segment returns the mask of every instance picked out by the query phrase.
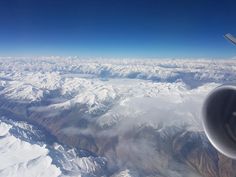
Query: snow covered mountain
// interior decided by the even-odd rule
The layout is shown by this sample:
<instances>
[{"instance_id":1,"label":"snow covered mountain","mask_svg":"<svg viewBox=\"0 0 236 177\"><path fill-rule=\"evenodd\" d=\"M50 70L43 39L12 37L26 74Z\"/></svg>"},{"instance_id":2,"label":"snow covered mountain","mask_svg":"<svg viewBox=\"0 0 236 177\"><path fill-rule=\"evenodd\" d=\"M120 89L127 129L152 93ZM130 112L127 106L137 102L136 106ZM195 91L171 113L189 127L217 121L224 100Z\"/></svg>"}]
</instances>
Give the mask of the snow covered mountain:
<instances>
[{"instance_id":1,"label":"snow covered mountain","mask_svg":"<svg viewBox=\"0 0 236 177\"><path fill-rule=\"evenodd\" d=\"M9 177L15 176L16 177L23 176L21 177L43 176L41 177L68 176L94 176L98 174L102 175L105 172L106 162L105 158L99 157L92 155L85 151L81 150L79 151L75 149L66 147L55 142L51 145L48 140L51 137L46 137L44 133L40 130L31 125L24 122L18 122L2 117L0 119L0 154L1 154L0 158L1 162L0 169L0 176ZM52 140L49 141L53 142Z\"/></svg>"},{"instance_id":2,"label":"snow covered mountain","mask_svg":"<svg viewBox=\"0 0 236 177\"><path fill-rule=\"evenodd\" d=\"M208 92L220 84L234 82L236 77L236 60L185 60L115 59L81 59L74 57L63 58L59 57L41 57L39 58L0 58L0 154L1 161L6 161L0 168L0 176L34 176L38 173L42 176L153 176L161 177L186 176L203 176L207 177L220 176L228 177L233 174L232 170L235 162L228 160L216 152L204 135L201 122L201 111L202 103ZM228 167L223 166L223 160L228 161Z\"/></svg>"}]
</instances>

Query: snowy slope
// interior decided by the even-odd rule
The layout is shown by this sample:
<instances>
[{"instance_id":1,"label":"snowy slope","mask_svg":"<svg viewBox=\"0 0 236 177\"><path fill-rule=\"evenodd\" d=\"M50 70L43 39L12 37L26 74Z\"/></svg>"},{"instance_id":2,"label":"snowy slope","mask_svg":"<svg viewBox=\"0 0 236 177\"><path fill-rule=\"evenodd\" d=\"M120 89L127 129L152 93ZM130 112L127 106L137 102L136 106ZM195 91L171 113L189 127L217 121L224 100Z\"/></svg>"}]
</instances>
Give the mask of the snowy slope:
<instances>
[{"instance_id":1,"label":"snowy slope","mask_svg":"<svg viewBox=\"0 0 236 177\"><path fill-rule=\"evenodd\" d=\"M70 149L66 148L61 145L57 144L52 145L52 146L45 144L44 140L45 138L43 134L40 130L36 129L30 125L23 122L14 122L1 116L0 123L0 162L1 160L0 169L0 176L5 177L20 177L18 176L27 177L38 176L42 177L71 176L90 176L94 173L98 174L102 174L102 168L105 167L106 163L105 159L97 157L89 156L79 157L78 153L74 149Z\"/></svg>"},{"instance_id":2,"label":"snowy slope","mask_svg":"<svg viewBox=\"0 0 236 177\"><path fill-rule=\"evenodd\" d=\"M45 146L41 146L36 144L31 144L15 136L10 132L14 129L14 125L9 124L5 122L1 121L0 124L1 139L0 140L0 157L1 161L0 168L0 176L22 176L26 177L39 176L45 176L52 177L58 176L62 173L59 168L52 164L52 160L50 156L48 156L48 150ZM43 171L40 169L44 169Z\"/></svg>"}]
</instances>

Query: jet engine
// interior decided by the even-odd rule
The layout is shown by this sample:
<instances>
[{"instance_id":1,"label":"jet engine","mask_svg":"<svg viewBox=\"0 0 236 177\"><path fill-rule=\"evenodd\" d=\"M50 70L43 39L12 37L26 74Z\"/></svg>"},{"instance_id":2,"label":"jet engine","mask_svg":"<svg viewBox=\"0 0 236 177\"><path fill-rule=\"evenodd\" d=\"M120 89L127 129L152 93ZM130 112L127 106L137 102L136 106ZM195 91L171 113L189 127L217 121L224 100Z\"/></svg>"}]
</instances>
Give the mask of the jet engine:
<instances>
[{"instance_id":1,"label":"jet engine","mask_svg":"<svg viewBox=\"0 0 236 177\"><path fill-rule=\"evenodd\" d=\"M236 159L236 86L228 85L225 85L218 87L211 92L208 96L205 102L203 109L203 123L206 135L212 144L218 151L227 156Z\"/></svg>"},{"instance_id":2,"label":"jet engine","mask_svg":"<svg viewBox=\"0 0 236 177\"><path fill-rule=\"evenodd\" d=\"M211 143L218 151L227 156L231 158L236 159L236 85L222 85L213 90L208 96L204 103L203 110L203 124L205 132L208 138ZM236 45L236 38L232 35L228 33L224 37L233 44Z\"/></svg>"}]
</instances>

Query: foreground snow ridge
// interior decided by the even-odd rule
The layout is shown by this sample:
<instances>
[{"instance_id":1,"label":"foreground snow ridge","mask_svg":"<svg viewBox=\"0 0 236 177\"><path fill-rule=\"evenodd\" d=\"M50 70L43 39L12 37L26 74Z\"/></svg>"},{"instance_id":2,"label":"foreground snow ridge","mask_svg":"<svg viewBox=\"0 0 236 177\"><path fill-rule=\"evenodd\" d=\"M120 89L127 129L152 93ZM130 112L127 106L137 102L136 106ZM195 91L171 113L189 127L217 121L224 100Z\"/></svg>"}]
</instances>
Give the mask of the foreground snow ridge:
<instances>
[{"instance_id":1,"label":"foreground snow ridge","mask_svg":"<svg viewBox=\"0 0 236 177\"><path fill-rule=\"evenodd\" d=\"M61 173L60 169L53 165L51 157L48 154L48 150L45 146L41 146L37 144L32 144L19 138L15 135L10 132L15 128L16 125L4 122L1 119L0 124L0 131L1 135L0 142L0 162L1 160L0 169L0 176L11 177L16 177L21 176L28 177L37 176L44 177L48 176L55 177L60 175Z\"/></svg>"},{"instance_id":2,"label":"foreground snow ridge","mask_svg":"<svg viewBox=\"0 0 236 177\"><path fill-rule=\"evenodd\" d=\"M59 144L55 144L51 146L46 144L44 141L45 137L43 133L39 130L28 124L23 122L16 122L8 119L2 116L0 119L0 176L3 177L20 177L18 176L27 177L43 177L86 176L93 176L93 173L99 173L102 168L106 163L104 158L89 156L79 157L77 152L73 149L66 148Z\"/></svg>"}]
</instances>

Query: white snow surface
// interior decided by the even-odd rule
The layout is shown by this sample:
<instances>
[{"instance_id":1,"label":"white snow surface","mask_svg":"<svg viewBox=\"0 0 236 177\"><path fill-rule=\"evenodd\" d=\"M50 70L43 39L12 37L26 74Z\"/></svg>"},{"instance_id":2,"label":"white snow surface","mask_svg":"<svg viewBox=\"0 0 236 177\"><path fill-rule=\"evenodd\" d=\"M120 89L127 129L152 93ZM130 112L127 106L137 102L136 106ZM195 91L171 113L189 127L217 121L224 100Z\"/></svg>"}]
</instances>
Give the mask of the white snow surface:
<instances>
[{"instance_id":1,"label":"white snow surface","mask_svg":"<svg viewBox=\"0 0 236 177\"><path fill-rule=\"evenodd\" d=\"M0 121L0 130L1 134L0 145L0 162L1 160L0 169L0 176L9 177L15 176L13 177L21 176L28 177L37 176L44 177L42 176L54 177L59 176L61 173L60 169L53 165L51 157L48 154L48 150L45 146L41 146L37 144L32 144L23 140L19 138L10 132L16 125Z\"/></svg>"},{"instance_id":2,"label":"white snow surface","mask_svg":"<svg viewBox=\"0 0 236 177\"><path fill-rule=\"evenodd\" d=\"M8 119L2 116L0 119L0 176L3 177L20 177L18 176L27 177L51 177L88 176L92 176L94 172L99 171L105 163L105 159L98 157L89 156L87 157L79 157L75 150L66 148L59 144L55 144L51 146L47 145L44 141L42 141L44 135L41 131L24 122L16 122Z\"/></svg>"}]
</instances>

